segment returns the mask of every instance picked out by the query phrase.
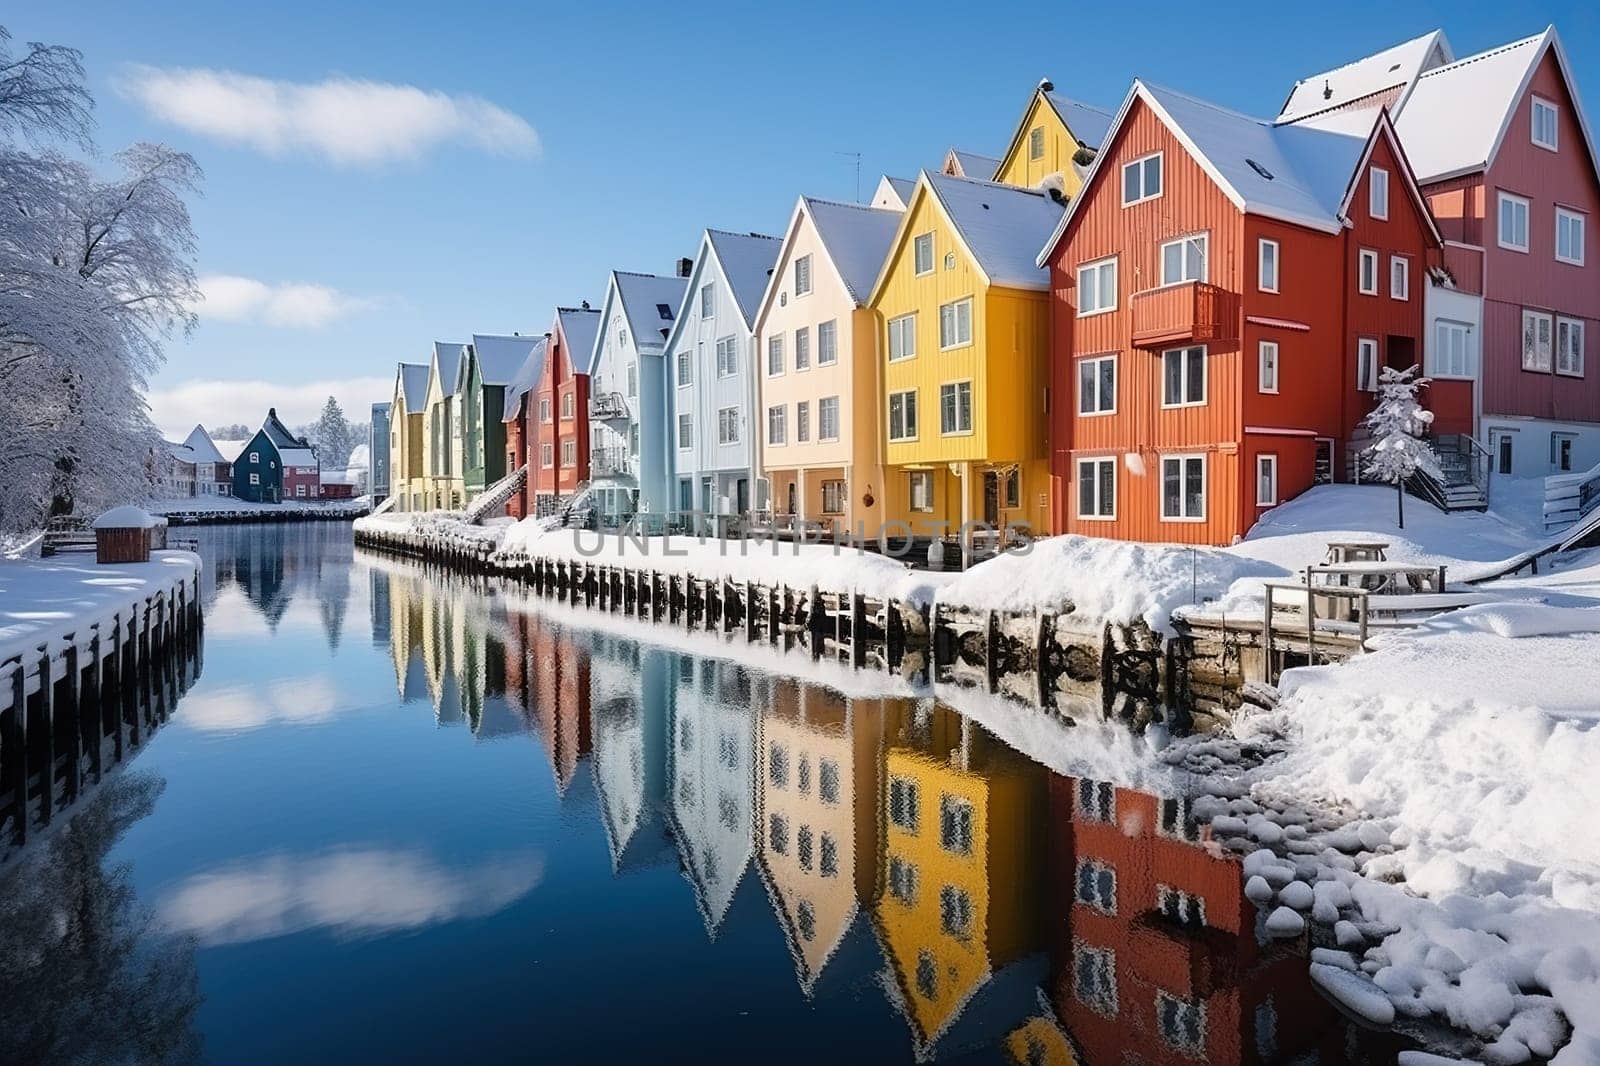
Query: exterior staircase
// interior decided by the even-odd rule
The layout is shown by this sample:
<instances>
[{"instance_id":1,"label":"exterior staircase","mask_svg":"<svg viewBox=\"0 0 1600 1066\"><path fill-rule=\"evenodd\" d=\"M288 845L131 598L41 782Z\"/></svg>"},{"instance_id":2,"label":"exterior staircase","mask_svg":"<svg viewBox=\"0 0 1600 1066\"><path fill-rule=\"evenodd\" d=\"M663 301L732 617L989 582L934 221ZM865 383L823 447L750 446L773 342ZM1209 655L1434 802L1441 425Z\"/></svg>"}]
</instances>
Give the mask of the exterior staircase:
<instances>
[{"instance_id":1,"label":"exterior staircase","mask_svg":"<svg viewBox=\"0 0 1600 1066\"><path fill-rule=\"evenodd\" d=\"M464 515L467 524L478 525L504 506L525 484L528 467L524 464L508 475L487 488L472 501Z\"/></svg>"},{"instance_id":2,"label":"exterior staircase","mask_svg":"<svg viewBox=\"0 0 1600 1066\"><path fill-rule=\"evenodd\" d=\"M1437 459L1441 476L1437 478L1422 471L1417 472L1405 482L1407 491L1448 513L1463 511L1484 511L1488 509L1490 468L1488 451L1468 434L1444 434L1431 438L1430 443ZM1372 443L1369 430L1363 425L1357 427L1346 444L1347 469L1356 483L1362 483L1365 453Z\"/></svg>"}]
</instances>

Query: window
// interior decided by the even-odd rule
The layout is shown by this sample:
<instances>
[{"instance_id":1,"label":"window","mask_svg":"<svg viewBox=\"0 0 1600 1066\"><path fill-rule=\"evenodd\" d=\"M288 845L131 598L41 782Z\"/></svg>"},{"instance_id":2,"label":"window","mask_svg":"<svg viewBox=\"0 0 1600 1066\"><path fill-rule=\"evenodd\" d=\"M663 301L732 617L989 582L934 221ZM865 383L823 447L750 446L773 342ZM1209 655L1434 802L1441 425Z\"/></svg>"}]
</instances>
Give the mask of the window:
<instances>
[{"instance_id":1,"label":"window","mask_svg":"<svg viewBox=\"0 0 1600 1066\"><path fill-rule=\"evenodd\" d=\"M1556 331L1555 370L1558 374L1581 377L1584 372L1584 344L1585 322L1578 319L1556 318Z\"/></svg>"},{"instance_id":2,"label":"window","mask_svg":"<svg viewBox=\"0 0 1600 1066\"><path fill-rule=\"evenodd\" d=\"M890 860L887 881L889 893L894 899L907 906L913 906L916 900L918 879L916 866L897 856L893 856Z\"/></svg>"},{"instance_id":3,"label":"window","mask_svg":"<svg viewBox=\"0 0 1600 1066\"><path fill-rule=\"evenodd\" d=\"M1551 469L1555 472L1570 472L1572 468L1572 451L1577 438L1577 434L1561 432L1552 432L1551 437Z\"/></svg>"},{"instance_id":4,"label":"window","mask_svg":"<svg viewBox=\"0 0 1600 1066\"><path fill-rule=\"evenodd\" d=\"M1555 211L1556 219L1556 259L1562 262L1582 266L1585 260L1585 216L1557 206Z\"/></svg>"},{"instance_id":5,"label":"window","mask_svg":"<svg viewBox=\"0 0 1600 1066\"><path fill-rule=\"evenodd\" d=\"M801 401L796 403L796 431L795 438L797 443L809 442L810 438L810 401Z\"/></svg>"},{"instance_id":6,"label":"window","mask_svg":"<svg viewBox=\"0 0 1600 1066\"><path fill-rule=\"evenodd\" d=\"M1079 266L1077 273L1078 306L1077 315L1082 317L1114 310L1117 305L1117 261L1115 257Z\"/></svg>"},{"instance_id":7,"label":"window","mask_svg":"<svg viewBox=\"0 0 1600 1066\"><path fill-rule=\"evenodd\" d=\"M1029 134L1029 160L1038 160L1043 158L1045 149L1044 132L1043 127L1034 127Z\"/></svg>"},{"instance_id":8,"label":"window","mask_svg":"<svg viewBox=\"0 0 1600 1066\"><path fill-rule=\"evenodd\" d=\"M1378 252L1362 248L1358 255L1358 293L1365 295L1377 295L1378 289Z\"/></svg>"},{"instance_id":9,"label":"window","mask_svg":"<svg viewBox=\"0 0 1600 1066\"><path fill-rule=\"evenodd\" d=\"M970 896L964 891L954 886L946 885L941 888L940 901L941 929L946 935L962 940L967 939L971 928L973 907Z\"/></svg>"},{"instance_id":10,"label":"window","mask_svg":"<svg viewBox=\"0 0 1600 1066\"><path fill-rule=\"evenodd\" d=\"M1090 947L1081 941L1074 941L1074 997L1098 1013L1113 1017L1118 1013L1118 999L1115 972L1115 952L1110 949Z\"/></svg>"},{"instance_id":11,"label":"window","mask_svg":"<svg viewBox=\"0 0 1600 1066\"><path fill-rule=\"evenodd\" d=\"M944 270L949 271L955 270L956 265L956 255L954 251L950 251L945 254L944 259Z\"/></svg>"},{"instance_id":12,"label":"window","mask_svg":"<svg viewBox=\"0 0 1600 1066\"><path fill-rule=\"evenodd\" d=\"M540 465L543 467L549 467L553 466L553 445L550 443L542 443L540 453Z\"/></svg>"},{"instance_id":13,"label":"window","mask_svg":"<svg viewBox=\"0 0 1600 1066\"><path fill-rule=\"evenodd\" d=\"M626 392L628 397L632 398L637 397L638 391L637 364L629 362L626 368Z\"/></svg>"},{"instance_id":14,"label":"window","mask_svg":"<svg viewBox=\"0 0 1600 1066\"><path fill-rule=\"evenodd\" d=\"M812 262L811 255L807 254L796 259L794 266L794 290L797 297L809 294L812 290L811 270Z\"/></svg>"},{"instance_id":15,"label":"window","mask_svg":"<svg viewBox=\"0 0 1600 1066\"><path fill-rule=\"evenodd\" d=\"M693 424L692 415L684 413L678 415L677 440L679 449L690 449L693 445Z\"/></svg>"},{"instance_id":16,"label":"window","mask_svg":"<svg viewBox=\"0 0 1600 1066\"><path fill-rule=\"evenodd\" d=\"M1156 1009L1159 1030L1164 1041L1174 1048L1198 1055L1204 1052L1206 1033L1204 1004L1181 1000L1164 991L1158 991L1156 995Z\"/></svg>"},{"instance_id":17,"label":"window","mask_svg":"<svg viewBox=\"0 0 1600 1066\"><path fill-rule=\"evenodd\" d=\"M847 496L846 481L834 479L822 481L822 513L835 515L844 513Z\"/></svg>"},{"instance_id":18,"label":"window","mask_svg":"<svg viewBox=\"0 0 1600 1066\"><path fill-rule=\"evenodd\" d=\"M1077 809L1081 820L1099 822L1109 824L1114 822L1116 816L1115 787L1111 782L1080 778L1077 787Z\"/></svg>"},{"instance_id":19,"label":"window","mask_svg":"<svg viewBox=\"0 0 1600 1066\"><path fill-rule=\"evenodd\" d=\"M628 333L626 328L619 328L618 337L619 345L626 346L628 342Z\"/></svg>"},{"instance_id":20,"label":"window","mask_svg":"<svg viewBox=\"0 0 1600 1066\"><path fill-rule=\"evenodd\" d=\"M893 824L911 834L917 833L919 820L919 791L917 783L913 780L901 777L891 777L889 792L890 819Z\"/></svg>"},{"instance_id":21,"label":"window","mask_svg":"<svg viewBox=\"0 0 1600 1066\"><path fill-rule=\"evenodd\" d=\"M937 979L938 969L936 961L930 952L922 949L918 954L918 958L915 973L915 983L917 991L926 999L933 1000L937 994Z\"/></svg>"},{"instance_id":22,"label":"window","mask_svg":"<svg viewBox=\"0 0 1600 1066\"><path fill-rule=\"evenodd\" d=\"M1392 255L1390 261L1391 298L1404 301L1409 299L1409 261L1402 256Z\"/></svg>"},{"instance_id":23,"label":"window","mask_svg":"<svg viewBox=\"0 0 1600 1066\"><path fill-rule=\"evenodd\" d=\"M1256 466L1256 506L1261 507L1275 506L1278 501L1278 457L1274 454L1257 455Z\"/></svg>"},{"instance_id":24,"label":"window","mask_svg":"<svg viewBox=\"0 0 1600 1066\"><path fill-rule=\"evenodd\" d=\"M674 317L672 308L669 304L663 303L656 303L659 319L666 321L671 321Z\"/></svg>"},{"instance_id":25,"label":"window","mask_svg":"<svg viewBox=\"0 0 1600 1066\"><path fill-rule=\"evenodd\" d=\"M1170 456L1162 458L1162 520L1204 521L1206 508L1205 456Z\"/></svg>"},{"instance_id":26,"label":"window","mask_svg":"<svg viewBox=\"0 0 1600 1066\"><path fill-rule=\"evenodd\" d=\"M940 306L940 345L942 350L966 346L972 344L972 301L970 297Z\"/></svg>"},{"instance_id":27,"label":"window","mask_svg":"<svg viewBox=\"0 0 1600 1066\"><path fill-rule=\"evenodd\" d=\"M1016 508L1021 506L1021 476L1020 469L1013 467L1004 478L1002 497L1004 508Z\"/></svg>"},{"instance_id":28,"label":"window","mask_svg":"<svg viewBox=\"0 0 1600 1066\"><path fill-rule=\"evenodd\" d=\"M818 365L830 365L837 362L837 324L835 320L830 320L820 324L817 328L818 332Z\"/></svg>"},{"instance_id":29,"label":"window","mask_svg":"<svg viewBox=\"0 0 1600 1066\"><path fill-rule=\"evenodd\" d=\"M1205 282L1208 278L1207 256L1208 246L1208 235L1197 235L1165 243L1161 247L1161 285L1168 285L1191 281Z\"/></svg>"},{"instance_id":30,"label":"window","mask_svg":"<svg viewBox=\"0 0 1600 1066\"><path fill-rule=\"evenodd\" d=\"M807 826L802 826L797 835L797 858L798 864L802 870L810 871L814 863L813 835L811 829Z\"/></svg>"},{"instance_id":31,"label":"window","mask_svg":"<svg viewBox=\"0 0 1600 1066\"><path fill-rule=\"evenodd\" d=\"M917 512L931 512L934 508L934 492L932 471L908 471L908 494L910 510Z\"/></svg>"},{"instance_id":32,"label":"window","mask_svg":"<svg viewBox=\"0 0 1600 1066\"><path fill-rule=\"evenodd\" d=\"M1389 204L1389 173L1382 168L1372 167L1369 173L1369 213L1372 218L1378 220L1387 220Z\"/></svg>"},{"instance_id":33,"label":"window","mask_svg":"<svg viewBox=\"0 0 1600 1066\"><path fill-rule=\"evenodd\" d=\"M1364 391L1376 391L1378 375L1378 345L1376 339L1360 338L1357 343L1356 379L1357 389Z\"/></svg>"},{"instance_id":34,"label":"window","mask_svg":"<svg viewBox=\"0 0 1600 1066\"><path fill-rule=\"evenodd\" d=\"M915 313L893 318L888 322L889 352L888 358L891 362L916 356Z\"/></svg>"},{"instance_id":35,"label":"window","mask_svg":"<svg viewBox=\"0 0 1600 1066\"><path fill-rule=\"evenodd\" d=\"M551 403L549 397L541 397L539 401L539 422L548 424L551 420Z\"/></svg>"},{"instance_id":36,"label":"window","mask_svg":"<svg viewBox=\"0 0 1600 1066\"><path fill-rule=\"evenodd\" d=\"M1498 201L1499 218L1497 240L1500 247L1522 252L1529 251L1529 200L1501 191Z\"/></svg>"},{"instance_id":37,"label":"window","mask_svg":"<svg viewBox=\"0 0 1600 1066\"><path fill-rule=\"evenodd\" d=\"M960 855L970 855L972 851L974 814L972 804L958 797L942 794L940 802L941 847L946 851Z\"/></svg>"},{"instance_id":38,"label":"window","mask_svg":"<svg viewBox=\"0 0 1600 1066\"><path fill-rule=\"evenodd\" d=\"M833 760L824 758L819 763L819 774L818 797L825 804L833 805L839 803L839 789L840 781L838 764Z\"/></svg>"},{"instance_id":39,"label":"window","mask_svg":"<svg viewBox=\"0 0 1600 1066\"><path fill-rule=\"evenodd\" d=\"M737 444L739 440L739 420L737 407L723 407L718 410L718 440L721 445Z\"/></svg>"},{"instance_id":40,"label":"window","mask_svg":"<svg viewBox=\"0 0 1600 1066\"><path fill-rule=\"evenodd\" d=\"M1163 351L1163 407L1173 407L1198 405L1206 403L1206 348L1202 346Z\"/></svg>"},{"instance_id":41,"label":"window","mask_svg":"<svg viewBox=\"0 0 1600 1066\"><path fill-rule=\"evenodd\" d=\"M770 376L781 376L785 370L783 336L779 335L770 336L768 341L767 364L767 371Z\"/></svg>"},{"instance_id":42,"label":"window","mask_svg":"<svg viewBox=\"0 0 1600 1066\"><path fill-rule=\"evenodd\" d=\"M788 854L788 822L786 817L778 814L772 814L769 821L769 838L771 850L777 854L782 855Z\"/></svg>"},{"instance_id":43,"label":"window","mask_svg":"<svg viewBox=\"0 0 1600 1066\"><path fill-rule=\"evenodd\" d=\"M915 440L917 436L917 394L914 389L890 393L889 398L889 421L888 436L891 441Z\"/></svg>"},{"instance_id":44,"label":"window","mask_svg":"<svg viewBox=\"0 0 1600 1066\"><path fill-rule=\"evenodd\" d=\"M1536 96L1531 98L1531 140L1534 145L1553 151L1558 151L1558 108L1553 104Z\"/></svg>"},{"instance_id":45,"label":"window","mask_svg":"<svg viewBox=\"0 0 1600 1066\"><path fill-rule=\"evenodd\" d=\"M802 939L808 942L814 940L816 932L814 906L808 901L803 900L798 903L796 910L796 923L797 929ZM806 860L802 862L802 868L809 868L810 862Z\"/></svg>"},{"instance_id":46,"label":"window","mask_svg":"<svg viewBox=\"0 0 1600 1066\"><path fill-rule=\"evenodd\" d=\"M689 352L685 349L678 352L676 356L676 382L679 387L683 387L692 383L693 377L693 360Z\"/></svg>"},{"instance_id":47,"label":"window","mask_svg":"<svg viewBox=\"0 0 1600 1066\"><path fill-rule=\"evenodd\" d=\"M717 340L715 349L717 373L719 377L725 378L735 376L738 372L738 345L736 337L728 336Z\"/></svg>"},{"instance_id":48,"label":"window","mask_svg":"<svg viewBox=\"0 0 1600 1066\"><path fill-rule=\"evenodd\" d=\"M968 380L940 385L941 403L941 433L945 434L968 433L972 432L971 384Z\"/></svg>"},{"instance_id":49,"label":"window","mask_svg":"<svg viewBox=\"0 0 1600 1066\"><path fill-rule=\"evenodd\" d=\"M821 398L818 402L818 438L823 441L836 441L839 436L839 396Z\"/></svg>"},{"instance_id":50,"label":"window","mask_svg":"<svg viewBox=\"0 0 1600 1066\"><path fill-rule=\"evenodd\" d=\"M1279 292L1279 277L1280 247L1277 241L1263 238L1258 241L1258 289L1263 292L1274 293Z\"/></svg>"},{"instance_id":51,"label":"window","mask_svg":"<svg viewBox=\"0 0 1600 1066\"><path fill-rule=\"evenodd\" d=\"M636 422L630 424L628 432L629 448L630 454L635 457L639 456L640 446L640 424Z\"/></svg>"},{"instance_id":52,"label":"window","mask_svg":"<svg viewBox=\"0 0 1600 1066\"><path fill-rule=\"evenodd\" d=\"M714 285L706 284L700 289L700 317L705 318L710 318L714 316L715 306Z\"/></svg>"},{"instance_id":53,"label":"window","mask_svg":"<svg viewBox=\"0 0 1600 1066\"><path fill-rule=\"evenodd\" d=\"M775 788L787 789L789 780L789 761L787 748L778 744L771 744L769 748L769 781Z\"/></svg>"},{"instance_id":54,"label":"window","mask_svg":"<svg viewBox=\"0 0 1600 1066\"><path fill-rule=\"evenodd\" d=\"M1508 475L1513 471L1513 436L1511 432L1502 432L1498 439L1497 453L1498 461L1498 473ZM1493 437L1493 430L1490 435Z\"/></svg>"},{"instance_id":55,"label":"window","mask_svg":"<svg viewBox=\"0 0 1600 1066\"><path fill-rule=\"evenodd\" d=\"M561 416L563 420L571 420L575 415L575 393L566 393L562 395Z\"/></svg>"},{"instance_id":56,"label":"window","mask_svg":"<svg viewBox=\"0 0 1600 1066\"><path fill-rule=\"evenodd\" d=\"M1278 376L1279 358L1279 342L1262 340L1258 345L1258 392L1274 394L1279 392Z\"/></svg>"},{"instance_id":57,"label":"window","mask_svg":"<svg viewBox=\"0 0 1600 1066\"><path fill-rule=\"evenodd\" d=\"M1429 377L1472 378L1477 374L1470 346L1471 327L1464 323L1441 320L1435 326L1435 342L1430 355Z\"/></svg>"},{"instance_id":58,"label":"window","mask_svg":"<svg viewBox=\"0 0 1600 1066\"><path fill-rule=\"evenodd\" d=\"M1553 321L1552 316L1546 313L1524 310L1522 314L1522 369L1540 372L1550 372L1552 365L1552 343Z\"/></svg>"},{"instance_id":59,"label":"window","mask_svg":"<svg viewBox=\"0 0 1600 1066\"><path fill-rule=\"evenodd\" d=\"M249 479L249 484L253 486L260 486L260 475L257 473L251 473L248 475Z\"/></svg>"},{"instance_id":60,"label":"window","mask_svg":"<svg viewBox=\"0 0 1600 1066\"><path fill-rule=\"evenodd\" d=\"M1162 154L1158 152L1124 164L1122 171L1123 196L1124 207L1158 197L1162 194Z\"/></svg>"},{"instance_id":61,"label":"window","mask_svg":"<svg viewBox=\"0 0 1600 1066\"><path fill-rule=\"evenodd\" d=\"M1079 414L1084 415L1112 414L1115 410L1116 372L1116 355L1108 355L1080 360L1078 364L1079 396Z\"/></svg>"},{"instance_id":62,"label":"window","mask_svg":"<svg viewBox=\"0 0 1600 1066\"><path fill-rule=\"evenodd\" d=\"M576 465L576 441L568 439L562 442L562 452L561 461L563 467L572 467Z\"/></svg>"},{"instance_id":63,"label":"window","mask_svg":"<svg viewBox=\"0 0 1600 1066\"><path fill-rule=\"evenodd\" d=\"M1117 905L1116 892L1116 873L1111 866L1095 860L1085 859L1078 862L1075 897L1078 902L1083 903L1109 914L1115 914Z\"/></svg>"},{"instance_id":64,"label":"window","mask_svg":"<svg viewBox=\"0 0 1600 1066\"><path fill-rule=\"evenodd\" d=\"M793 364L796 371L808 370L811 364L810 331L808 327L802 327L795 330L794 335L794 357Z\"/></svg>"},{"instance_id":65,"label":"window","mask_svg":"<svg viewBox=\"0 0 1600 1066\"><path fill-rule=\"evenodd\" d=\"M838 870L838 859L837 842L830 833L823 832L820 839L820 851L819 872L822 877L829 878L837 876Z\"/></svg>"},{"instance_id":66,"label":"window","mask_svg":"<svg viewBox=\"0 0 1600 1066\"><path fill-rule=\"evenodd\" d=\"M1078 500L1077 516L1081 519L1110 519L1115 517L1115 495L1116 461L1113 456L1077 460Z\"/></svg>"},{"instance_id":67,"label":"window","mask_svg":"<svg viewBox=\"0 0 1600 1066\"><path fill-rule=\"evenodd\" d=\"M786 445L787 432L786 419L786 408L782 405L768 407L768 445Z\"/></svg>"},{"instance_id":68,"label":"window","mask_svg":"<svg viewBox=\"0 0 1600 1066\"><path fill-rule=\"evenodd\" d=\"M915 236L913 243L915 274L919 276L933 273L934 266L933 234L929 232Z\"/></svg>"},{"instance_id":69,"label":"window","mask_svg":"<svg viewBox=\"0 0 1600 1066\"><path fill-rule=\"evenodd\" d=\"M248 459L249 463L254 464L259 464L259 453L255 451L250 451Z\"/></svg>"}]
</instances>

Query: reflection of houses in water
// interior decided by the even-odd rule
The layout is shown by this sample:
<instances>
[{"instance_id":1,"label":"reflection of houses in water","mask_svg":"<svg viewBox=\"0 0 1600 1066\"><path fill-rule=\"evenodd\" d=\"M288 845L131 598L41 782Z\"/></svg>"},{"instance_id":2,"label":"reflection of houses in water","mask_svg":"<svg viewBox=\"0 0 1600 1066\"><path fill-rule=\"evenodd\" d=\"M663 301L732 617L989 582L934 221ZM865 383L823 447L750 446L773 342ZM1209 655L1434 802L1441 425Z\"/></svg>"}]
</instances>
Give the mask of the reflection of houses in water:
<instances>
[{"instance_id":1,"label":"reflection of houses in water","mask_svg":"<svg viewBox=\"0 0 1600 1066\"><path fill-rule=\"evenodd\" d=\"M508 617L503 659L506 692L529 715L542 738L551 765L558 794L565 796L582 761L592 750L591 721L591 661L587 646L553 623L533 612L516 612Z\"/></svg>"},{"instance_id":2,"label":"reflection of houses in water","mask_svg":"<svg viewBox=\"0 0 1600 1066\"><path fill-rule=\"evenodd\" d=\"M758 867L791 952L802 991L810 998L823 974L844 953L856 962L873 955L869 922L860 918L859 899L872 899L878 875L878 780L884 700L847 700L830 689L769 676L757 682L761 693L756 755ZM849 950L859 940L862 951Z\"/></svg>"},{"instance_id":3,"label":"reflection of houses in water","mask_svg":"<svg viewBox=\"0 0 1600 1066\"><path fill-rule=\"evenodd\" d=\"M388 633L391 657L395 670L397 691L403 701L409 703L428 697L427 675L422 656L422 636L424 619L421 576L374 570L374 582L384 584L388 590L386 596L389 607Z\"/></svg>"},{"instance_id":4,"label":"reflection of houses in water","mask_svg":"<svg viewBox=\"0 0 1600 1066\"><path fill-rule=\"evenodd\" d=\"M369 573L369 603L372 647L386 646L390 641L391 614L390 593L391 583L398 579L377 569L371 569Z\"/></svg>"},{"instance_id":5,"label":"reflection of houses in water","mask_svg":"<svg viewBox=\"0 0 1600 1066\"><path fill-rule=\"evenodd\" d=\"M1045 972L1039 893L1044 853L1040 836L1045 804L1045 770L953 711L928 702L891 701L884 709L884 758L880 791L883 820L879 885L872 909L887 961L883 985L911 1027L916 1055L923 1059L953 1050L996 1045L1033 1007L1036 989Z\"/></svg>"},{"instance_id":6,"label":"reflection of houses in water","mask_svg":"<svg viewBox=\"0 0 1600 1066\"><path fill-rule=\"evenodd\" d=\"M667 694L676 666L677 657L627 641L595 634L590 637L595 782L600 794L600 809L615 871L648 867L670 859L672 847L666 828L666 756Z\"/></svg>"},{"instance_id":7,"label":"reflection of houses in water","mask_svg":"<svg viewBox=\"0 0 1600 1066\"><path fill-rule=\"evenodd\" d=\"M749 674L731 662L680 656L668 690L671 710L669 751L670 811L682 861L708 933L715 937L750 860L753 848L752 827L753 720Z\"/></svg>"},{"instance_id":8,"label":"reflection of houses in water","mask_svg":"<svg viewBox=\"0 0 1600 1066\"><path fill-rule=\"evenodd\" d=\"M238 588L274 630L279 624L296 597L314 598L330 647L337 647L350 595L349 574L353 560L353 547L347 526L337 523L311 522L204 526L184 533L196 539L203 560L202 599L208 606L219 592L230 587Z\"/></svg>"}]
</instances>

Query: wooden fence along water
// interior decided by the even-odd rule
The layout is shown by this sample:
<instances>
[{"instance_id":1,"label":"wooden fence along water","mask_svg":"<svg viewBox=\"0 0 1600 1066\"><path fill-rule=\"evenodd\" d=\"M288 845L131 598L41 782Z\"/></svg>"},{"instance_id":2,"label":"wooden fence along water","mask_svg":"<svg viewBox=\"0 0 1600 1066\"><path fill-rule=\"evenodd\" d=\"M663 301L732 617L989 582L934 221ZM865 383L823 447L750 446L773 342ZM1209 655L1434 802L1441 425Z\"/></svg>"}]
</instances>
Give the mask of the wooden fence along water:
<instances>
[{"instance_id":1,"label":"wooden fence along water","mask_svg":"<svg viewBox=\"0 0 1600 1066\"><path fill-rule=\"evenodd\" d=\"M1141 726L1158 718L1181 730L1225 721L1242 700L1243 674L1226 666L1196 694L1186 675L1198 643L1181 637L1167 642L1141 622L1127 625L1077 615L1068 604L1053 612L1003 612L940 602L928 606L846 590L723 580L665 572L644 566L496 554L494 540L469 536L443 538L397 530L356 530L356 543L364 548L415 559L458 573L501 576L518 580L558 602L692 630L744 635L746 640L894 674L914 683L930 681L971 687L1068 716L1093 711ZM1202 647L1201 665L1215 668Z\"/></svg>"},{"instance_id":2,"label":"wooden fence along water","mask_svg":"<svg viewBox=\"0 0 1600 1066\"><path fill-rule=\"evenodd\" d=\"M179 697L199 677L203 623L197 567L192 575L114 613L111 619L57 634L34 649L0 661L0 869L65 819L105 778L139 750L167 720Z\"/></svg>"}]
</instances>

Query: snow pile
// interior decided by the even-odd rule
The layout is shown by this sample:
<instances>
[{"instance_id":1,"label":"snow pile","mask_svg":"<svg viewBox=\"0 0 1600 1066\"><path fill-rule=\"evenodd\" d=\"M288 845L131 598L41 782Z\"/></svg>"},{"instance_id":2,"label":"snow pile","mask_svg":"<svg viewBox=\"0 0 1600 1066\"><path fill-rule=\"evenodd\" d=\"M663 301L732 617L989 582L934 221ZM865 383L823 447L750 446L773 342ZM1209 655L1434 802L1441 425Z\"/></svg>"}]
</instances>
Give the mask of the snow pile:
<instances>
[{"instance_id":1,"label":"snow pile","mask_svg":"<svg viewBox=\"0 0 1600 1066\"><path fill-rule=\"evenodd\" d=\"M448 551L467 550L477 555L486 556L500 547L511 525L508 519L477 525L462 521L459 512L388 512L359 518L353 524L354 532L407 549Z\"/></svg>"},{"instance_id":2,"label":"snow pile","mask_svg":"<svg viewBox=\"0 0 1600 1066\"><path fill-rule=\"evenodd\" d=\"M287 500L281 503L259 502L228 496L202 496L151 501L150 508L154 513L172 516L191 514L203 514L216 517L232 517L244 520L258 514L302 514L319 516L353 516L363 514L369 509L369 501L364 497L340 500Z\"/></svg>"},{"instance_id":3,"label":"snow pile","mask_svg":"<svg viewBox=\"0 0 1600 1066\"><path fill-rule=\"evenodd\" d=\"M166 518L155 516L137 506L125 505L109 509L101 514L92 524L92 529L149 529L166 524Z\"/></svg>"},{"instance_id":4,"label":"snow pile","mask_svg":"<svg viewBox=\"0 0 1600 1066\"><path fill-rule=\"evenodd\" d=\"M1274 564L1216 549L1153 545L1071 535L1036 540L1029 551L1003 554L980 564L951 581L940 593L940 599L985 609L1061 611L1069 603L1081 615L1125 623L1141 619L1157 632L1170 632L1169 620L1175 609L1217 597L1241 578L1283 577L1284 569Z\"/></svg>"},{"instance_id":5,"label":"snow pile","mask_svg":"<svg viewBox=\"0 0 1600 1066\"><path fill-rule=\"evenodd\" d=\"M1476 605L1431 621L1430 628L1445 629L1464 629L1488 632L1509 639L1589 633L1600 633L1600 605L1593 607L1567 607L1528 602L1524 603L1497 603Z\"/></svg>"},{"instance_id":6,"label":"snow pile","mask_svg":"<svg viewBox=\"0 0 1600 1066\"><path fill-rule=\"evenodd\" d=\"M87 646L89 625L102 622L108 629L114 614L120 612L125 619L131 607L160 589L171 589L196 577L200 563L198 556L186 551L156 551L145 563L99 564L82 555L56 556L42 560L0 560L0 663L22 653L32 653L42 645L52 645L63 634L76 631L81 635L80 646Z\"/></svg>"}]
</instances>

